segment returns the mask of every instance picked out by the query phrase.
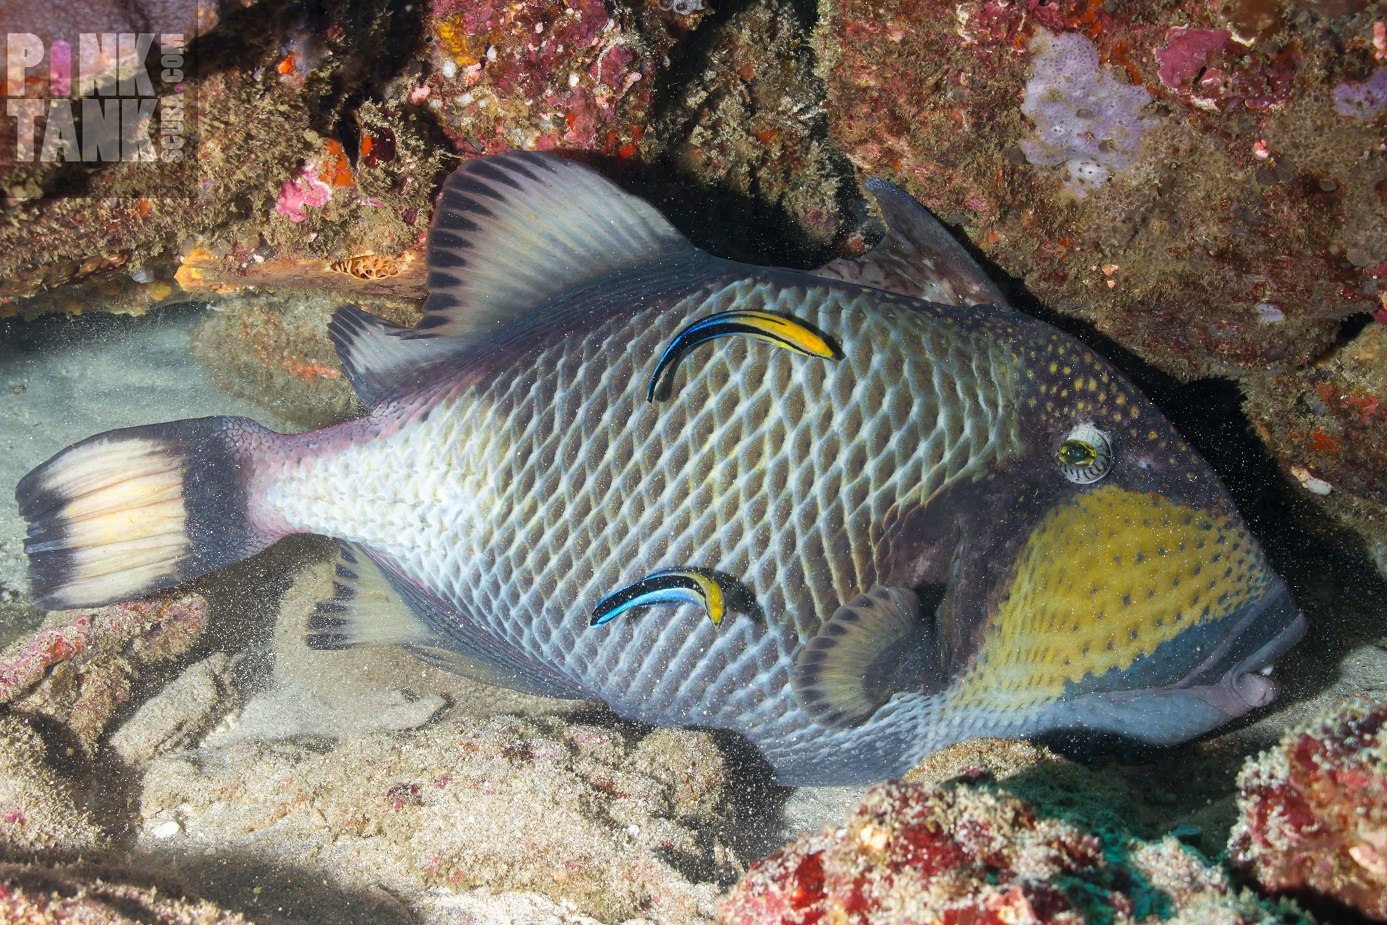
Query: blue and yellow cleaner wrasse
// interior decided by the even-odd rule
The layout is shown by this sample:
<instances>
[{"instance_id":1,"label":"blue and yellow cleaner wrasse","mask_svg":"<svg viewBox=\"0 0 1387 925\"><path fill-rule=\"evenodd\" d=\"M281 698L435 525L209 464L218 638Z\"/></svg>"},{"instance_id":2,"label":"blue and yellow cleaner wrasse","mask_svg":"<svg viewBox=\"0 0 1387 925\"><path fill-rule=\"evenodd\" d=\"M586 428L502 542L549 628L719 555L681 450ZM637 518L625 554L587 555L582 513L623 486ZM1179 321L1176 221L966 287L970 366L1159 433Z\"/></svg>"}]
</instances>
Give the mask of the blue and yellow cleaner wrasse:
<instances>
[{"instance_id":1,"label":"blue and yellow cleaner wrasse","mask_svg":"<svg viewBox=\"0 0 1387 925\"><path fill-rule=\"evenodd\" d=\"M1155 408L1106 362L1064 333L1011 309L948 234L899 189L871 184L891 231L872 254L812 273L731 263L695 249L652 208L582 165L550 154L518 153L470 162L447 180L429 236L429 295L416 328L398 328L347 306L330 323L347 374L370 410L368 416L309 434L279 435L243 418L208 418L106 432L61 451L19 484L35 601L49 609L101 604L176 584L252 554L291 533L321 533L341 540L337 595L313 616L309 642L323 648L390 642L483 680L537 693L602 700L623 716L655 724L718 727L744 734L788 784L858 782L900 773L931 751L965 738L1088 728L1158 744L1184 741L1271 701L1270 665L1302 636L1305 622L1213 472Z\"/></svg>"}]
</instances>

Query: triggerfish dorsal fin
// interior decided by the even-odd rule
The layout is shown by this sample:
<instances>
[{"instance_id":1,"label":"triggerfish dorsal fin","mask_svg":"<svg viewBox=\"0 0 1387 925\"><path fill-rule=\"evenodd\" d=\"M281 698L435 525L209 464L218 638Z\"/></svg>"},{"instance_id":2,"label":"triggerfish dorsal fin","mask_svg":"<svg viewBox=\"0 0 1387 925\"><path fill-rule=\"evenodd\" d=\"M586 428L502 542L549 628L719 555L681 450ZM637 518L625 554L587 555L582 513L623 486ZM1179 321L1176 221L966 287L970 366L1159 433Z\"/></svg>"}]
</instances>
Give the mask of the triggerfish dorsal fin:
<instances>
[{"instance_id":1,"label":"triggerfish dorsal fin","mask_svg":"<svg viewBox=\"0 0 1387 925\"><path fill-rule=\"evenodd\" d=\"M353 305L344 305L335 311L328 325L328 333L336 348L346 376L365 405L372 408L388 395L396 393L435 362L448 358L456 348L450 341L431 339L411 339L409 329L378 318Z\"/></svg>"},{"instance_id":2,"label":"triggerfish dorsal fin","mask_svg":"<svg viewBox=\"0 0 1387 925\"><path fill-rule=\"evenodd\" d=\"M423 307L424 316L411 333L411 338L463 338L470 342L486 338L553 297L618 270L635 267L676 254L698 253L694 247L649 204L631 195L583 164L544 152L512 152L506 155L468 162L445 181L429 234L427 259L429 293Z\"/></svg>"},{"instance_id":3,"label":"triggerfish dorsal fin","mask_svg":"<svg viewBox=\"0 0 1387 925\"><path fill-rule=\"evenodd\" d=\"M918 692L928 687L942 687L931 627L922 617L919 595L910 588L879 586L839 607L808 642L796 661L790 684L801 707L820 724L842 729L860 724L898 692Z\"/></svg>"},{"instance_id":4,"label":"triggerfish dorsal fin","mask_svg":"<svg viewBox=\"0 0 1387 925\"><path fill-rule=\"evenodd\" d=\"M962 306L979 304L1006 305L1005 297L962 246L936 218L901 188L887 181L873 178L866 181L866 187L875 199L886 225L886 235L870 252L858 259L839 258L813 272L818 275L892 292L932 302Z\"/></svg>"}]
</instances>

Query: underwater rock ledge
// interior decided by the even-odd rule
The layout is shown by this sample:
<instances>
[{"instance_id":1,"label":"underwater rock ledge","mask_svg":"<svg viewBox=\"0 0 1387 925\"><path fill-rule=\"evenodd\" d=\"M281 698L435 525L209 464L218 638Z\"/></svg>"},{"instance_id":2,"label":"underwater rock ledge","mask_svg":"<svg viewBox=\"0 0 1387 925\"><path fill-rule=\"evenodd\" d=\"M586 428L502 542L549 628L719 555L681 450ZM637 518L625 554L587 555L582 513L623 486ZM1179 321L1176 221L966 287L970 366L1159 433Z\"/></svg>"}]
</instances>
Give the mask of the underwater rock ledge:
<instances>
[{"instance_id":1,"label":"underwater rock ledge","mask_svg":"<svg viewBox=\"0 0 1387 925\"><path fill-rule=\"evenodd\" d=\"M892 179L965 235L976 248L1047 307L1083 320L1123 348L1182 381L1217 375L1235 380L1249 397L1248 412L1291 489L1362 539L1381 576L1387 574L1387 506L1380 494L1387 426L1380 330L1387 319L1387 155L1382 139L1383 105L1364 110L1335 102L1387 74L1381 9L1365 3L1039 2L952 4L823 0L815 36L832 136L862 173ZM1372 330L1353 338L1364 320Z\"/></svg>"},{"instance_id":2,"label":"underwater rock ledge","mask_svg":"<svg viewBox=\"0 0 1387 925\"><path fill-rule=\"evenodd\" d=\"M1248 868L1263 887L1272 892L1337 903L1377 920L1387 919L1387 727L1387 700L1380 691L1375 697L1357 696L1329 709L1315 719L1288 732L1276 746L1250 761L1239 777L1239 818L1228 849L1235 862Z\"/></svg>"}]
</instances>

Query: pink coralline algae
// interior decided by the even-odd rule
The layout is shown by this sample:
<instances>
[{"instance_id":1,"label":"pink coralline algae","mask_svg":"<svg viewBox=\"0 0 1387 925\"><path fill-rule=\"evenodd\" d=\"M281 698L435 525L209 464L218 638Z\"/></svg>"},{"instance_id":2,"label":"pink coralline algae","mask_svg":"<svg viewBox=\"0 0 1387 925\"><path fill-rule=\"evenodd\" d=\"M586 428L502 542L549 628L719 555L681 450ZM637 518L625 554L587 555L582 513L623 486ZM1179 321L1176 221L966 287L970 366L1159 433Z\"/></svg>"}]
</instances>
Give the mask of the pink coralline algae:
<instances>
[{"instance_id":1,"label":"pink coralline algae","mask_svg":"<svg viewBox=\"0 0 1387 925\"><path fill-rule=\"evenodd\" d=\"M282 184L275 206L275 212L295 223L300 223L309 218L305 208L325 206L331 199L332 191L331 186L319 177L317 171L312 167L304 166L292 178Z\"/></svg>"},{"instance_id":2,"label":"pink coralline algae","mask_svg":"<svg viewBox=\"0 0 1387 925\"><path fill-rule=\"evenodd\" d=\"M1183 27L1169 29L1166 45L1157 50L1155 55L1159 63L1158 76L1166 87L1179 92L1195 87L1195 81L1201 79L1215 57L1221 55L1231 41L1231 35L1227 30L1199 29Z\"/></svg>"},{"instance_id":3,"label":"pink coralline algae","mask_svg":"<svg viewBox=\"0 0 1387 925\"><path fill-rule=\"evenodd\" d=\"M1360 83L1347 81L1336 86L1333 91L1334 109L1339 115L1362 122L1371 121L1387 109L1387 66L1376 70L1368 80Z\"/></svg>"},{"instance_id":4,"label":"pink coralline algae","mask_svg":"<svg viewBox=\"0 0 1387 925\"><path fill-rule=\"evenodd\" d=\"M144 667L181 656L195 644L208 624L208 604L201 595L190 593L62 613L30 637L0 652L0 705L19 713L43 715L68 727L85 747L92 747L117 709L129 699L133 681Z\"/></svg>"},{"instance_id":5,"label":"pink coralline algae","mask_svg":"<svg viewBox=\"0 0 1387 925\"><path fill-rule=\"evenodd\" d=\"M1299 46L1293 42L1269 54L1235 41L1230 31L1179 26L1167 30L1164 44L1153 52L1158 63L1157 74L1162 85L1189 104L1211 111L1243 109L1261 111L1285 102L1291 94L1293 78L1300 63Z\"/></svg>"},{"instance_id":6,"label":"pink coralline algae","mask_svg":"<svg viewBox=\"0 0 1387 925\"><path fill-rule=\"evenodd\" d=\"M1014 795L957 780L937 788L894 781L872 789L842 828L802 837L754 865L724 902L718 919L724 925L876 925L911 922L957 925L1121 923L1175 920L1233 923L1270 921L1272 914L1260 901L1231 889L1221 871L1171 838L1151 844L1107 831L1090 831L1067 819L1047 818Z\"/></svg>"},{"instance_id":7,"label":"pink coralline algae","mask_svg":"<svg viewBox=\"0 0 1387 925\"><path fill-rule=\"evenodd\" d=\"M1377 919L1387 918L1387 731L1387 702L1355 697L1308 724L1287 734L1277 746L1250 762L1240 776L1239 818L1230 843L1230 856L1249 868L1260 883L1271 891L1325 896Z\"/></svg>"},{"instance_id":8,"label":"pink coralline algae","mask_svg":"<svg viewBox=\"0 0 1387 925\"><path fill-rule=\"evenodd\" d=\"M630 155L642 132L650 92L646 78L651 65L642 55L643 43L599 0L548 0L529 2L435 0L429 23L434 40L427 106L438 112L443 128L464 153L494 153L515 148L547 149L562 146Z\"/></svg>"}]
</instances>

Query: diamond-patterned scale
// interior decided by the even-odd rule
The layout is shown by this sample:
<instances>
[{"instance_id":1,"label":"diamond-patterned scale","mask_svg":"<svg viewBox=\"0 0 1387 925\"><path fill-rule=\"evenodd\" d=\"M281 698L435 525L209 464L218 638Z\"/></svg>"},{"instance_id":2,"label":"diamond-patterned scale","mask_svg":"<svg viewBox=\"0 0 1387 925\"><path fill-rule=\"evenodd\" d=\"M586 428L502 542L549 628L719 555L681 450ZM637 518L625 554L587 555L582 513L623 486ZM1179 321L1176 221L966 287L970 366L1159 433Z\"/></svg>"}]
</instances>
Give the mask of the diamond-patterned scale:
<instances>
[{"instance_id":1,"label":"diamond-patterned scale","mask_svg":"<svg viewBox=\"0 0 1387 925\"><path fill-rule=\"evenodd\" d=\"M966 345L938 332L939 317L883 294L737 280L721 288L549 339L526 358L525 375L501 374L447 397L448 413L419 414L414 424L316 464L351 473L359 504L308 498L285 501L304 525L381 549L476 621L457 632L483 634L545 658L574 682L630 715L755 731L803 725L788 682L794 655L838 606L880 582L886 515L985 469L1010 436L985 411L1003 406L1013 382L988 364L996 351L981 332ZM794 316L828 335L842 353L836 361L801 356L744 338L728 338L695 347L672 371L668 397L649 403L643 393L654 363L675 333L699 317L747 305ZM656 570L674 567L712 568L744 584L754 597L755 613L732 612L717 628L692 604L638 609L596 629L588 626L593 605L604 596ZM933 357L902 347L904 337L930 343ZM879 721L903 722L888 704ZM389 473L377 483L362 479L362 471Z\"/></svg>"}]
</instances>

